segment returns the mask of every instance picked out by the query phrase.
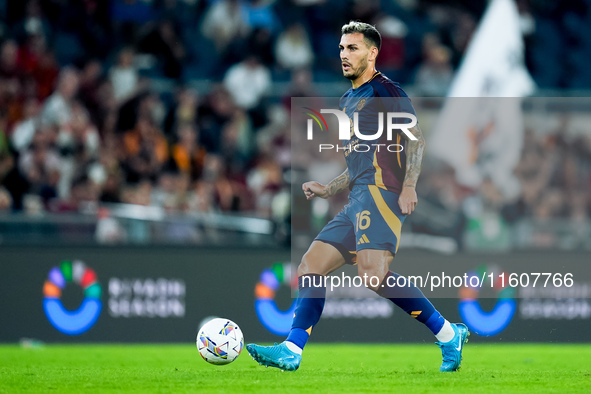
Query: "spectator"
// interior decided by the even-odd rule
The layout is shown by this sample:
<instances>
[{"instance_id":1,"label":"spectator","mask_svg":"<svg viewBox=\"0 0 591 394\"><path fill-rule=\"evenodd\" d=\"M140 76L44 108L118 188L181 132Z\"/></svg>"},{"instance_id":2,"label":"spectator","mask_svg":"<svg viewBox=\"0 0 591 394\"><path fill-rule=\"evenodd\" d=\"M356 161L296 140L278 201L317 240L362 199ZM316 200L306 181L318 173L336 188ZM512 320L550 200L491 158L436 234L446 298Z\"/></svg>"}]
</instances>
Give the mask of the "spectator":
<instances>
[{"instance_id":1,"label":"spectator","mask_svg":"<svg viewBox=\"0 0 591 394\"><path fill-rule=\"evenodd\" d=\"M160 102L158 96L149 90L143 90L143 91L118 107L116 131L118 132L125 133L136 126L138 119L143 118L148 120L155 125L159 125L162 120L159 115L165 116L159 113Z\"/></svg>"},{"instance_id":2,"label":"spectator","mask_svg":"<svg viewBox=\"0 0 591 394\"><path fill-rule=\"evenodd\" d=\"M9 157L10 157L10 152L8 143L8 139L6 135L5 128L6 130L6 122L4 118L6 118L3 116L1 117L0 118L0 159L4 160ZM3 176L5 173L5 171L0 171L0 176Z\"/></svg>"},{"instance_id":3,"label":"spectator","mask_svg":"<svg viewBox=\"0 0 591 394\"><path fill-rule=\"evenodd\" d=\"M237 211L240 207L240 189L237 184L227 177L226 172L225 164L221 157L213 155L208 155L205 160L203 180L212 184L214 205L216 210L227 211Z\"/></svg>"},{"instance_id":4,"label":"spectator","mask_svg":"<svg viewBox=\"0 0 591 394\"><path fill-rule=\"evenodd\" d=\"M44 48L44 50L38 54L38 59L32 75L36 83L37 95L36 95L39 100L44 100L51 95L52 92L59 74L59 67L55 55L51 50Z\"/></svg>"},{"instance_id":5,"label":"spectator","mask_svg":"<svg viewBox=\"0 0 591 394\"><path fill-rule=\"evenodd\" d=\"M177 167L181 173L190 176L190 180L196 180L200 178L202 173L207 152L202 146L198 145L198 134L194 125L190 123L185 123L180 125L177 132L178 142L172 147L172 157Z\"/></svg>"},{"instance_id":6,"label":"spectator","mask_svg":"<svg viewBox=\"0 0 591 394\"><path fill-rule=\"evenodd\" d=\"M172 169L165 169L158 175L157 183L151 190L150 202L152 206L163 207L170 201L175 199L175 193L177 189L178 172Z\"/></svg>"},{"instance_id":7,"label":"spectator","mask_svg":"<svg viewBox=\"0 0 591 394\"><path fill-rule=\"evenodd\" d=\"M203 35L214 43L217 52L223 56L231 43L246 38L250 28L247 22L247 15L244 7L239 0L220 0L211 4L204 17L201 30Z\"/></svg>"},{"instance_id":8,"label":"spectator","mask_svg":"<svg viewBox=\"0 0 591 394\"><path fill-rule=\"evenodd\" d=\"M270 217L273 197L280 190L282 183L282 172L276 160L272 156L260 156L257 164L249 173L247 179L247 183L255 198L255 208L258 213L265 216Z\"/></svg>"},{"instance_id":9,"label":"spectator","mask_svg":"<svg viewBox=\"0 0 591 394\"><path fill-rule=\"evenodd\" d=\"M426 59L419 67L415 76L415 86L420 96L445 97L453 78L453 73L450 61L451 57L450 52L447 48L441 45L438 45L427 48Z\"/></svg>"},{"instance_id":10,"label":"spectator","mask_svg":"<svg viewBox=\"0 0 591 394\"><path fill-rule=\"evenodd\" d=\"M242 111L237 111L234 115L231 121L226 123L222 130L222 137L221 154L226 165L227 174L238 176L243 176L244 171L250 162L254 147L255 140L249 117Z\"/></svg>"},{"instance_id":11,"label":"spectator","mask_svg":"<svg viewBox=\"0 0 591 394\"><path fill-rule=\"evenodd\" d=\"M107 174L105 181L102 186L101 193L99 197L99 201L107 203L121 203L121 187L123 182L119 174Z\"/></svg>"},{"instance_id":12,"label":"spectator","mask_svg":"<svg viewBox=\"0 0 591 394\"><path fill-rule=\"evenodd\" d=\"M38 69L40 61L47 51L47 43L45 37L40 34L27 35L23 45L19 48L17 61L17 65L22 73L28 74L32 74Z\"/></svg>"},{"instance_id":13,"label":"spectator","mask_svg":"<svg viewBox=\"0 0 591 394\"><path fill-rule=\"evenodd\" d=\"M91 123L86 110L80 103L75 102L72 107L72 118L68 129L61 129L58 138L58 146L61 151L70 151L75 153L78 164L83 164L98 157L100 140L96 127Z\"/></svg>"},{"instance_id":14,"label":"spectator","mask_svg":"<svg viewBox=\"0 0 591 394\"><path fill-rule=\"evenodd\" d=\"M15 36L21 43L27 40L28 37L33 36L41 36L43 40L51 39L52 29L48 20L43 13L40 4L40 0L30 0L26 2L25 15L21 21L17 23L14 29Z\"/></svg>"},{"instance_id":15,"label":"spectator","mask_svg":"<svg viewBox=\"0 0 591 394\"><path fill-rule=\"evenodd\" d=\"M188 209L193 212L211 212L215 210L214 201L214 186L212 182L208 181L201 180L196 182L194 188L189 194Z\"/></svg>"},{"instance_id":16,"label":"spectator","mask_svg":"<svg viewBox=\"0 0 591 394\"><path fill-rule=\"evenodd\" d=\"M309 38L302 24L298 23L294 23L287 28L278 38L275 48L275 57L279 65L286 69L290 70L303 68L311 66L314 60L314 55Z\"/></svg>"},{"instance_id":17,"label":"spectator","mask_svg":"<svg viewBox=\"0 0 591 394\"><path fill-rule=\"evenodd\" d=\"M124 203L143 206L151 206L152 186L152 182L146 179L140 181L135 183L128 183L122 191L122 202Z\"/></svg>"},{"instance_id":18,"label":"spectator","mask_svg":"<svg viewBox=\"0 0 591 394\"><path fill-rule=\"evenodd\" d=\"M191 89L183 88L177 93L175 102L171 107L165 119L165 124L164 129L167 135L169 136L173 134L174 130L177 130L180 125L188 124L192 124L196 125L198 121L198 112L199 98L197 92Z\"/></svg>"},{"instance_id":19,"label":"spectator","mask_svg":"<svg viewBox=\"0 0 591 394\"><path fill-rule=\"evenodd\" d=\"M314 89L313 85L312 74L309 69L300 69L292 71L291 76L291 81L287 93L283 96L282 101L283 105L289 110L291 109L291 97L318 97L319 95Z\"/></svg>"},{"instance_id":20,"label":"spectator","mask_svg":"<svg viewBox=\"0 0 591 394\"><path fill-rule=\"evenodd\" d=\"M21 71L18 66L17 62L18 58L18 46L16 42L12 40L6 40L2 45L0 51L0 77L6 80L21 77Z\"/></svg>"},{"instance_id":21,"label":"spectator","mask_svg":"<svg viewBox=\"0 0 591 394\"><path fill-rule=\"evenodd\" d=\"M95 233L95 240L101 244L114 244L124 242L127 240L127 233L118 220L110 216L110 211L106 208L99 208L97 217L98 215L97 225Z\"/></svg>"},{"instance_id":22,"label":"spectator","mask_svg":"<svg viewBox=\"0 0 591 394\"><path fill-rule=\"evenodd\" d=\"M70 194L70 186L72 181L77 178L86 177L88 166L92 161L98 159L100 139L96 127L91 123L87 112L83 106L78 103L74 103L72 107L72 118L68 126L60 129L57 139L57 146L61 155L60 178L58 193L61 199L67 199Z\"/></svg>"},{"instance_id":23,"label":"spectator","mask_svg":"<svg viewBox=\"0 0 591 394\"><path fill-rule=\"evenodd\" d=\"M158 61L164 77L176 79L182 76L183 68L183 64L187 57L187 53L185 47L180 38L174 24L169 20L165 20L158 23L154 29L143 38L139 44L139 50L143 53L148 53L154 55Z\"/></svg>"},{"instance_id":24,"label":"spectator","mask_svg":"<svg viewBox=\"0 0 591 394\"><path fill-rule=\"evenodd\" d=\"M49 205L49 210L53 212L77 212L89 206L94 206L98 201L98 190L95 183L84 174L73 180L71 183L71 189L67 198L57 199L53 200Z\"/></svg>"},{"instance_id":25,"label":"spectator","mask_svg":"<svg viewBox=\"0 0 591 394\"><path fill-rule=\"evenodd\" d=\"M15 41L7 40L2 45L0 49L0 107L5 110L8 117L8 126L13 116L10 114L20 113L20 100L23 88L22 83L24 75L18 64L18 47Z\"/></svg>"},{"instance_id":26,"label":"spectator","mask_svg":"<svg viewBox=\"0 0 591 394\"><path fill-rule=\"evenodd\" d=\"M5 132L7 123L5 111L0 108L0 188L4 188L10 195L10 201L11 205L14 210L20 210L22 207L22 199L28 188L28 184L15 166L15 160L10 149L7 136Z\"/></svg>"},{"instance_id":27,"label":"spectator","mask_svg":"<svg viewBox=\"0 0 591 394\"><path fill-rule=\"evenodd\" d=\"M58 85L56 90L46 101L43 107L41 115L41 123L43 127L50 126L48 127L56 126L61 127L66 125L72 120L72 108L73 100L78 91L79 83L79 76L78 71L72 68L64 68L60 73L58 81Z\"/></svg>"},{"instance_id":28,"label":"spectator","mask_svg":"<svg viewBox=\"0 0 591 394\"><path fill-rule=\"evenodd\" d=\"M103 128L104 119L107 115L104 109L106 105L107 100L100 96L101 92L101 87L105 80L103 77L103 67L99 60L89 60L82 70L80 76L80 84L78 98L89 112L92 122L99 127L100 132Z\"/></svg>"},{"instance_id":29,"label":"spectator","mask_svg":"<svg viewBox=\"0 0 591 394\"><path fill-rule=\"evenodd\" d=\"M11 140L13 148L19 152L25 151L30 145L36 132L38 123L37 118L40 112L40 106L38 100L35 98L30 98L25 102L24 108L23 119L15 125L12 133Z\"/></svg>"},{"instance_id":30,"label":"spectator","mask_svg":"<svg viewBox=\"0 0 591 394\"><path fill-rule=\"evenodd\" d=\"M20 156L18 166L25 179L29 183L28 192L40 196L44 203L47 204L49 200L57 196L57 187L60 177L60 167L61 163L57 152L50 145L49 133L45 132L41 132L36 134L28 150Z\"/></svg>"},{"instance_id":31,"label":"spectator","mask_svg":"<svg viewBox=\"0 0 591 394\"><path fill-rule=\"evenodd\" d=\"M200 131L200 142L208 152L215 153L219 153L221 148L221 141L222 129L225 123L231 119L236 110L235 105L228 91L221 85L213 87L211 92L206 98L205 102L199 107L198 116L198 127Z\"/></svg>"},{"instance_id":32,"label":"spectator","mask_svg":"<svg viewBox=\"0 0 591 394\"><path fill-rule=\"evenodd\" d=\"M168 242L181 243L195 243L201 238L201 234L193 223L182 221L168 221L159 224L155 229L162 239ZM172 189L166 197L161 205L167 213L177 215L188 209L189 205L189 188L188 175L184 174L175 174Z\"/></svg>"},{"instance_id":33,"label":"spectator","mask_svg":"<svg viewBox=\"0 0 591 394\"><path fill-rule=\"evenodd\" d=\"M101 191L99 200L105 202L121 202L121 190L123 186L123 175L120 163L124 161L125 152L120 143L118 138L113 135L108 135L104 137L102 149L100 152L99 161L94 163L89 170L89 175L92 180L101 186Z\"/></svg>"},{"instance_id":34,"label":"spectator","mask_svg":"<svg viewBox=\"0 0 591 394\"><path fill-rule=\"evenodd\" d=\"M271 76L269 70L264 66L260 62L256 56L250 55L244 61L233 66L228 70L224 78L224 84L227 90L229 91L237 106L247 110L252 109L259 105L260 101L269 90L271 86Z\"/></svg>"},{"instance_id":35,"label":"spectator","mask_svg":"<svg viewBox=\"0 0 591 394\"><path fill-rule=\"evenodd\" d=\"M6 211L11 209L12 205L12 199L10 194L4 187L0 186L0 211Z\"/></svg>"},{"instance_id":36,"label":"spectator","mask_svg":"<svg viewBox=\"0 0 591 394\"><path fill-rule=\"evenodd\" d=\"M139 76L134 64L134 53L132 49L128 47L121 50L119 54L117 64L110 70L109 77L113 90L113 94L116 101L120 103L128 99L137 93Z\"/></svg>"},{"instance_id":37,"label":"spectator","mask_svg":"<svg viewBox=\"0 0 591 394\"><path fill-rule=\"evenodd\" d=\"M108 80L101 79L96 90L95 100L96 106L91 108L90 106L91 114L95 120L95 124L99 127L99 131L104 136L115 134L116 127L118 120L118 104L114 97L112 86Z\"/></svg>"},{"instance_id":38,"label":"spectator","mask_svg":"<svg viewBox=\"0 0 591 394\"><path fill-rule=\"evenodd\" d=\"M396 80L400 80L401 76L399 72L403 69L406 59L406 53L405 40L408 33L408 28L402 20L390 15L380 17L377 22L376 26L380 32L382 37L382 41L381 50L377 62L379 68Z\"/></svg>"},{"instance_id":39,"label":"spectator","mask_svg":"<svg viewBox=\"0 0 591 394\"><path fill-rule=\"evenodd\" d=\"M152 121L145 117L140 117L136 123L135 128L125 133L123 139L125 150L124 168L127 174L127 181L132 183L137 182L143 179L156 179L159 172L168 159L168 145L166 139L161 131L155 127Z\"/></svg>"}]
</instances>

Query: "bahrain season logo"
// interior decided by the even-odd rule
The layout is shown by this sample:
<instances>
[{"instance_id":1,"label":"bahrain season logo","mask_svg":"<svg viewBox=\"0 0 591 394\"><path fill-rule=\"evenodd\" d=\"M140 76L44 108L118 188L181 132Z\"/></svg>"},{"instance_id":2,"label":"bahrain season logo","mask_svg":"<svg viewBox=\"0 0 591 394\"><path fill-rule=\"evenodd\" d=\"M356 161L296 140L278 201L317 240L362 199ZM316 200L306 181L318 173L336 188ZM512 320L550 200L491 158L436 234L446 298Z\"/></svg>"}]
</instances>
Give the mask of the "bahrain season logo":
<instances>
[{"instance_id":1,"label":"bahrain season logo","mask_svg":"<svg viewBox=\"0 0 591 394\"><path fill-rule=\"evenodd\" d=\"M100 283L98 282L96 273L90 268L80 261L63 261L59 267L53 267L49 272L48 277L43 286L43 307L46 315L50 323L59 331L68 335L79 335L89 330L97 321L102 309L101 295L102 291ZM66 287L69 283L82 287L84 294L84 298L80 306L74 311L67 310L63 305L61 298L62 292Z\"/></svg>"}]
</instances>

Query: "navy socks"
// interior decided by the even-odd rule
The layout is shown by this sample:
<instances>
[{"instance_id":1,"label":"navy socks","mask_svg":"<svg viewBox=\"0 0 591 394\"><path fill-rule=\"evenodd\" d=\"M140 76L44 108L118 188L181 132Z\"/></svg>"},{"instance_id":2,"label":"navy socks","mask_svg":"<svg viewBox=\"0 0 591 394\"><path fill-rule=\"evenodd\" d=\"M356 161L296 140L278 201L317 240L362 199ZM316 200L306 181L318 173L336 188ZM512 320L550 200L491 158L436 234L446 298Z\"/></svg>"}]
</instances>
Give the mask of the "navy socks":
<instances>
[{"instance_id":1,"label":"navy socks","mask_svg":"<svg viewBox=\"0 0 591 394\"><path fill-rule=\"evenodd\" d=\"M420 289L410 281L398 274L389 271L377 291L377 294L391 301L413 317L424 324L435 334L439 333L445 322L445 320L424 295ZM397 284L401 284L400 288Z\"/></svg>"},{"instance_id":2,"label":"navy socks","mask_svg":"<svg viewBox=\"0 0 591 394\"><path fill-rule=\"evenodd\" d=\"M315 274L307 274L298 278L299 295L291 330L286 340L293 343L300 348L303 349L311 333L313 326L317 324L324 308L326 291L324 276Z\"/></svg>"},{"instance_id":3,"label":"navy socks","mask_svg":"<svg viewBox=\"0 0 591 394\"><path fill-rule=\"evenodd\" d=\"M377 294L390 300L410 315L428 327L434 335L440 332L444 324L445 320L424 295L421 290L408 280L395 273L389 271L378 290ZM315 274L308 274L298 278L299 295L291 330L286 340L294 344L302 350L306 344L313 328L318 322L324 308L326 291L324 276ZM393 286L399 284L404 286Z\"/></svg>"}]
</instances>

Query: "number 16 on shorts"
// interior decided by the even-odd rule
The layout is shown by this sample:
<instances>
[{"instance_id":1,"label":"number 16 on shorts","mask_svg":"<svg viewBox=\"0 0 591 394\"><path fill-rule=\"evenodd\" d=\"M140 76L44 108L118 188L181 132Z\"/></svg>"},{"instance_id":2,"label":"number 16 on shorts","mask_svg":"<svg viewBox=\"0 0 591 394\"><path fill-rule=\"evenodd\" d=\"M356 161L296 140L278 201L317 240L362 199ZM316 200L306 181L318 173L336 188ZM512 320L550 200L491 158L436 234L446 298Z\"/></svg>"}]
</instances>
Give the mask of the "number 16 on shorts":
<instances>
[{"instance_id":1,"label":"number 16 on shorts","mask_svg":"<svg viewBox=\"0 0 591 394\"><path fill-rule=\"evenodd\" d=\"M371 222L370 215L370 211L366 210L356 214L356 232L360 230L364 230L368 228L370 226Z\"/></svg>"}]
</instances>

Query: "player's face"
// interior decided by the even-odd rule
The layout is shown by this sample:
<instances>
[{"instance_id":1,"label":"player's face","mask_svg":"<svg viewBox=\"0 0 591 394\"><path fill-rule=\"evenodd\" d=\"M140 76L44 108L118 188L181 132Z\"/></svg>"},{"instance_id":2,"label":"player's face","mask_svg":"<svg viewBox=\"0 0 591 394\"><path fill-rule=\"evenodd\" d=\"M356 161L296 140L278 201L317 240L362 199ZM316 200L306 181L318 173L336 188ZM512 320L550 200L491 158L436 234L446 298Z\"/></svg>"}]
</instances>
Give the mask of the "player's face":
<instances>
[{"instance_id":1,"label":"player's face","mask_svg":"<svg viewBox=\"0 0 591 394\"><path fill-rule=\"evenodd\" d=\"M342 64L343 75L350 80L354 80L361 76L368 67L368 59L370 55L370 49L365 42L363 34L359 33L343 34L339 45L340 51L340 56Z\"/></svg>"}]
</instances>

